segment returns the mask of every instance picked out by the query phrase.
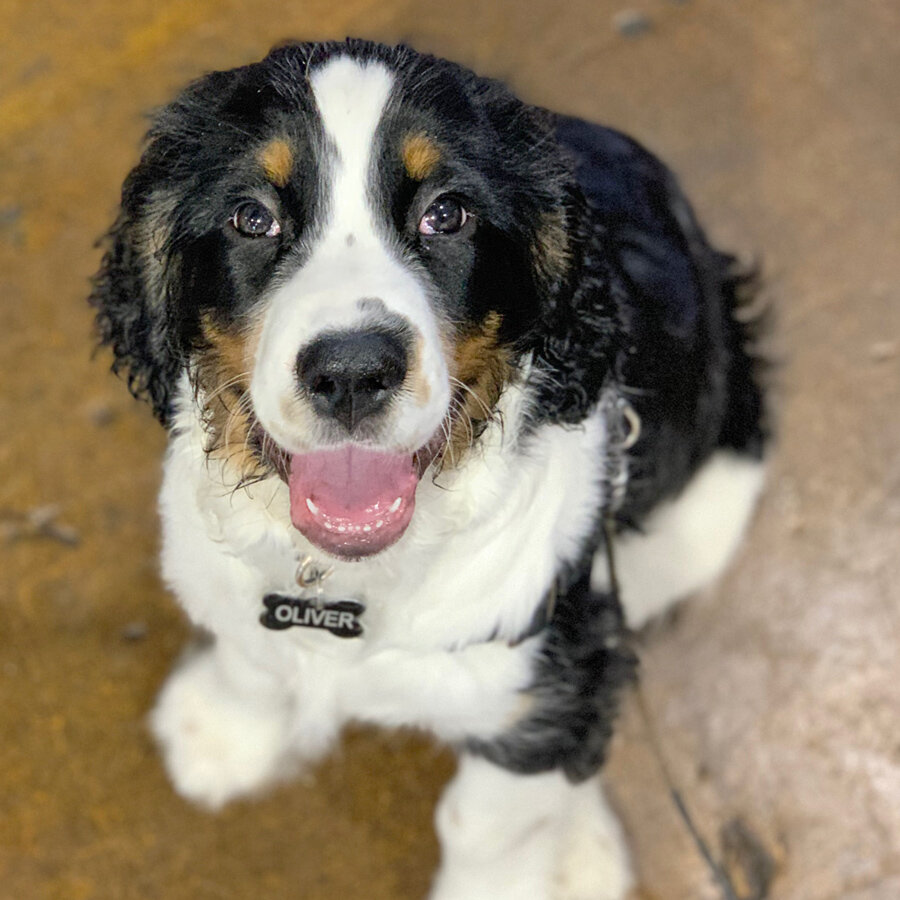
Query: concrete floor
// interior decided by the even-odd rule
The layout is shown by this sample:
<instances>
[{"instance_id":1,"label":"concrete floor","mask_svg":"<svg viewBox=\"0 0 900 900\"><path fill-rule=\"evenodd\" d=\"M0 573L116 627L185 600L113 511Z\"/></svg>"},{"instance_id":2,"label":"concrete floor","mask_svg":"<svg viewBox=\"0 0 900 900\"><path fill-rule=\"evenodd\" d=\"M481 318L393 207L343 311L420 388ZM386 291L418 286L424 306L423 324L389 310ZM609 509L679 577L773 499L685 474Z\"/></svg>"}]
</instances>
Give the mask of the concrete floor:
<instances>
[{"instance_id":1,"label":"concrete floor","mask_svg":"<svg viewBox=\"0 0 900 900\"><path fill-rule=\"evenodd\" d=\"M413 736L351 735L340 754L304 781L213 816L191 809L171 793L143 724L145 714L187 631L157 578L155 499L164 434L107 372L107 357L90 358L91 316L83 300L100 256L93 243L113 218L119 184L136 155L147 112L200 72L251 61L284 37L365 36L410 42L508 80L524 98L627 129L674 165L717 242L762 261L778 324L772 351L778 358L780 441L766 497L740 560L724 580L643 639L644 696L671 771L717 856L730 821L743 823L734 870L744 896L798 900L894 900L900 896L900 612L900 181L900 6L893 0L755 0L633 0L651 27L629 37L613 21L625 5L604 0L460 0L442 5L399 0L249 4L235 0L5 0L0 6L0 400L0 886L1 900L75 900L300 898L316 900L410 900L424 896L437 853L430 827L431 807L453 764L448 754ZM624 715L608 776L635 850L645 897L672 900L718 896L671 803L634 700ZM765 859L775 866L772 882L753 888Z\"/></svg>"}]
</instances>

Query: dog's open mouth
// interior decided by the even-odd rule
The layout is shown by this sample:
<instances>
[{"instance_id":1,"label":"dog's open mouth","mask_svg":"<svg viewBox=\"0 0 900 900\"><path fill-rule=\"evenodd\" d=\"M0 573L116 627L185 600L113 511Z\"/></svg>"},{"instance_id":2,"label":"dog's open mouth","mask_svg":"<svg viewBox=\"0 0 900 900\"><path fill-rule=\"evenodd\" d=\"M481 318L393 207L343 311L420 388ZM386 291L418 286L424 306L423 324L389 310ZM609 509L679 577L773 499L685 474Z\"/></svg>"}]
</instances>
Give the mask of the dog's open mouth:
<instances>
[{"instance_id":1,"label":"dog's open mouth","mask_svg":"<svg viewBox=\"0 0 900 900\"><path fill-rule=\"evenodd\" d=\"M439 472L451 425L444 423L426 444L413 451L394 452L360 444L350 444L293 455L276 443L256 420L251 427L248 442L262 468L258 477L265 477L265 473L276 473L289 486L291 522L313 545L328 553L349 560L372 556L388 548L403 536L413 517L417 487L425 472L437 461Z\"/></svg>"},{"instance_id":2,"label":"dog's open mouth","mask_svg":"<svg viewBox=\"0 0 900 900\"><path fill-rule=\"evenodd\" d=\"M387 548L402 536L411 521L415 505L415 494L422 470L418 454L383 452L357 445L349 445L339 448L294 455L290 458L288 478L292 524L314 545L327 552L345 558L358 558L375 554Z\"/></svg>"},{"instance_id":3,"label":"dog's open mouth","mask_svg":"<svg viewBox=\"0 0 900 900\"><path fill-rule=\"evenodd\" d=\"M291 523L315 546L331 554L347 559L357 559L379 553L397 541L409 526L415 507L415 494L419 482L444 447L444 434L441 428L430 441L414 452L392 452L354 444L292 455L280 447L257 422L251 430L249 441L264 471L276 473L289 486Z\"/></svg>"}]
</instances>

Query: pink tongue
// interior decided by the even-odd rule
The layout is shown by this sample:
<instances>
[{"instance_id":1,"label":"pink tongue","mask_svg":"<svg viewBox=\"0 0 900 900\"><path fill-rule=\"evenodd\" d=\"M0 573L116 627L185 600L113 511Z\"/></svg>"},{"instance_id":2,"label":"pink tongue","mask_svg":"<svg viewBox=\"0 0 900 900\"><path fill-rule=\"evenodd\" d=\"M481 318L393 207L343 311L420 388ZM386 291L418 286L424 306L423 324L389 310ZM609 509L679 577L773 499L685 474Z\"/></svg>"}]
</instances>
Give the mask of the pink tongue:
<instances>
[{"instance_id":1,"label":"pink tongue","mask_svg":"<svg viewBox=\"0 0 900 900\"><path fill-rule=\"evenodd\" d=\"M412 517L418 480L412 455L378 452L355 446L348 446L341 449L294 455L291 459L289 482L292 523L305 537L323 550L345 558L356 558L377 553L396 541L406 529Z\"/></svg>"}]
</instances>

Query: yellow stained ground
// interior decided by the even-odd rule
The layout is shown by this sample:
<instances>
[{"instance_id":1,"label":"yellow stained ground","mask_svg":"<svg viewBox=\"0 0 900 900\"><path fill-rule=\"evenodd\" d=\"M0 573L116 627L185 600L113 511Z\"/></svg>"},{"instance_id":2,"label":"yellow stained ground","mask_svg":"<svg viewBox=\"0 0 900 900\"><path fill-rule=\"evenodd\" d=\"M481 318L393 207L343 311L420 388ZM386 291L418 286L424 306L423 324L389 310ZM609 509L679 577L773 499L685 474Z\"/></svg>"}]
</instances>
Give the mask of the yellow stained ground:
<instances>
[{"instance_id":1,"label":"yellow stained ground","mask_svg":"<svg viewBox=\"0 0 900 900\"><path fill-rule=\"evenodd\" d=\"M764 259L783 326L781 342L791 364L779 495L795 505L764 505L763 522L814 569L825 550L780 527L798 503L807 520L834 522L897 486L898 326L900 11L893 1L817 3L813 0L633 0L653 27L629 37L615 23L625 5L603 0L455 0L444 4L385 0L258 2L227 0L4 0L0 4L0 900L244 900L410 900L424 896L437 856L430 811L453 766L449 754L418 738L357 733L310 777L213 816L191 808L172 794L143 721L188 632L158 578L155 499L165 435L112 375L105 352L92 358L91 314L84 301L100 257L94 243L114 218L120 182L135 160L148 113L203 71L250 62L283 38L335 38L350 34L411 43L508 80L525 99L628 129L675 166L720 243ZM660 900L709 896L701 867L672 814L632 720L618 746L612 782L640 857L645 891ZM884 542L883 518L851 520ZM782 896L825 898L798 888Z\"/></svg>"}]
</instances>

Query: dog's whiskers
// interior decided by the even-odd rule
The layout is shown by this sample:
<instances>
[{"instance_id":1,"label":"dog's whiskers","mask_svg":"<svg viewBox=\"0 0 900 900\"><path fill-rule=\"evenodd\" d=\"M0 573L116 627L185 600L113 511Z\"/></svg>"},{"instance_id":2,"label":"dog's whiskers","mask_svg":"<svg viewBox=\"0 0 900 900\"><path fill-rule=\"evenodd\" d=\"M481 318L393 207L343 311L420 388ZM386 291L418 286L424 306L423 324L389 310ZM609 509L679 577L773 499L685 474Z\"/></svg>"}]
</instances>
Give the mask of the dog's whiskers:
<instances>
[{"instance_id":1,"label":"dog's whiskers","mask_svg":"<svg viewBox=\"0 0 900 900\"><path fill-rule=\"evenodd\" d=\"M467 436L466 449L470 448L474 445L475 437L475 430L472 418L465 404L458 398L454 398L451 405L457 410L457 420L463 424Z\"/></svg>"},{"instance_id":2,"label":"dog's whiskers","mask_svg":"<svg viewBox=\"0 0 900 900\"><path fill-rule=\"evenodd\" d=\"M250 371L246 371L237 374L229 378L204 397L204 402L207 406L218 400L224 407L228 408L223 396L226 392L240 384L248 381L251 376ZM242 396L249 394L249 387L242 392Z\"/></svg>"},{"instance_id":3,"label":"dog's whiskers","mask_svg":"<svg viewBox=\"0 0 900 900\"><path fill-rule=\"evenodd\" d=\"M451 385L452 384L469 394L478 404L484 413L485 421L490 421L493 417L495 412L474 388L473 388L454 376L450 376Z\"/></svg>"}]
</instances>

